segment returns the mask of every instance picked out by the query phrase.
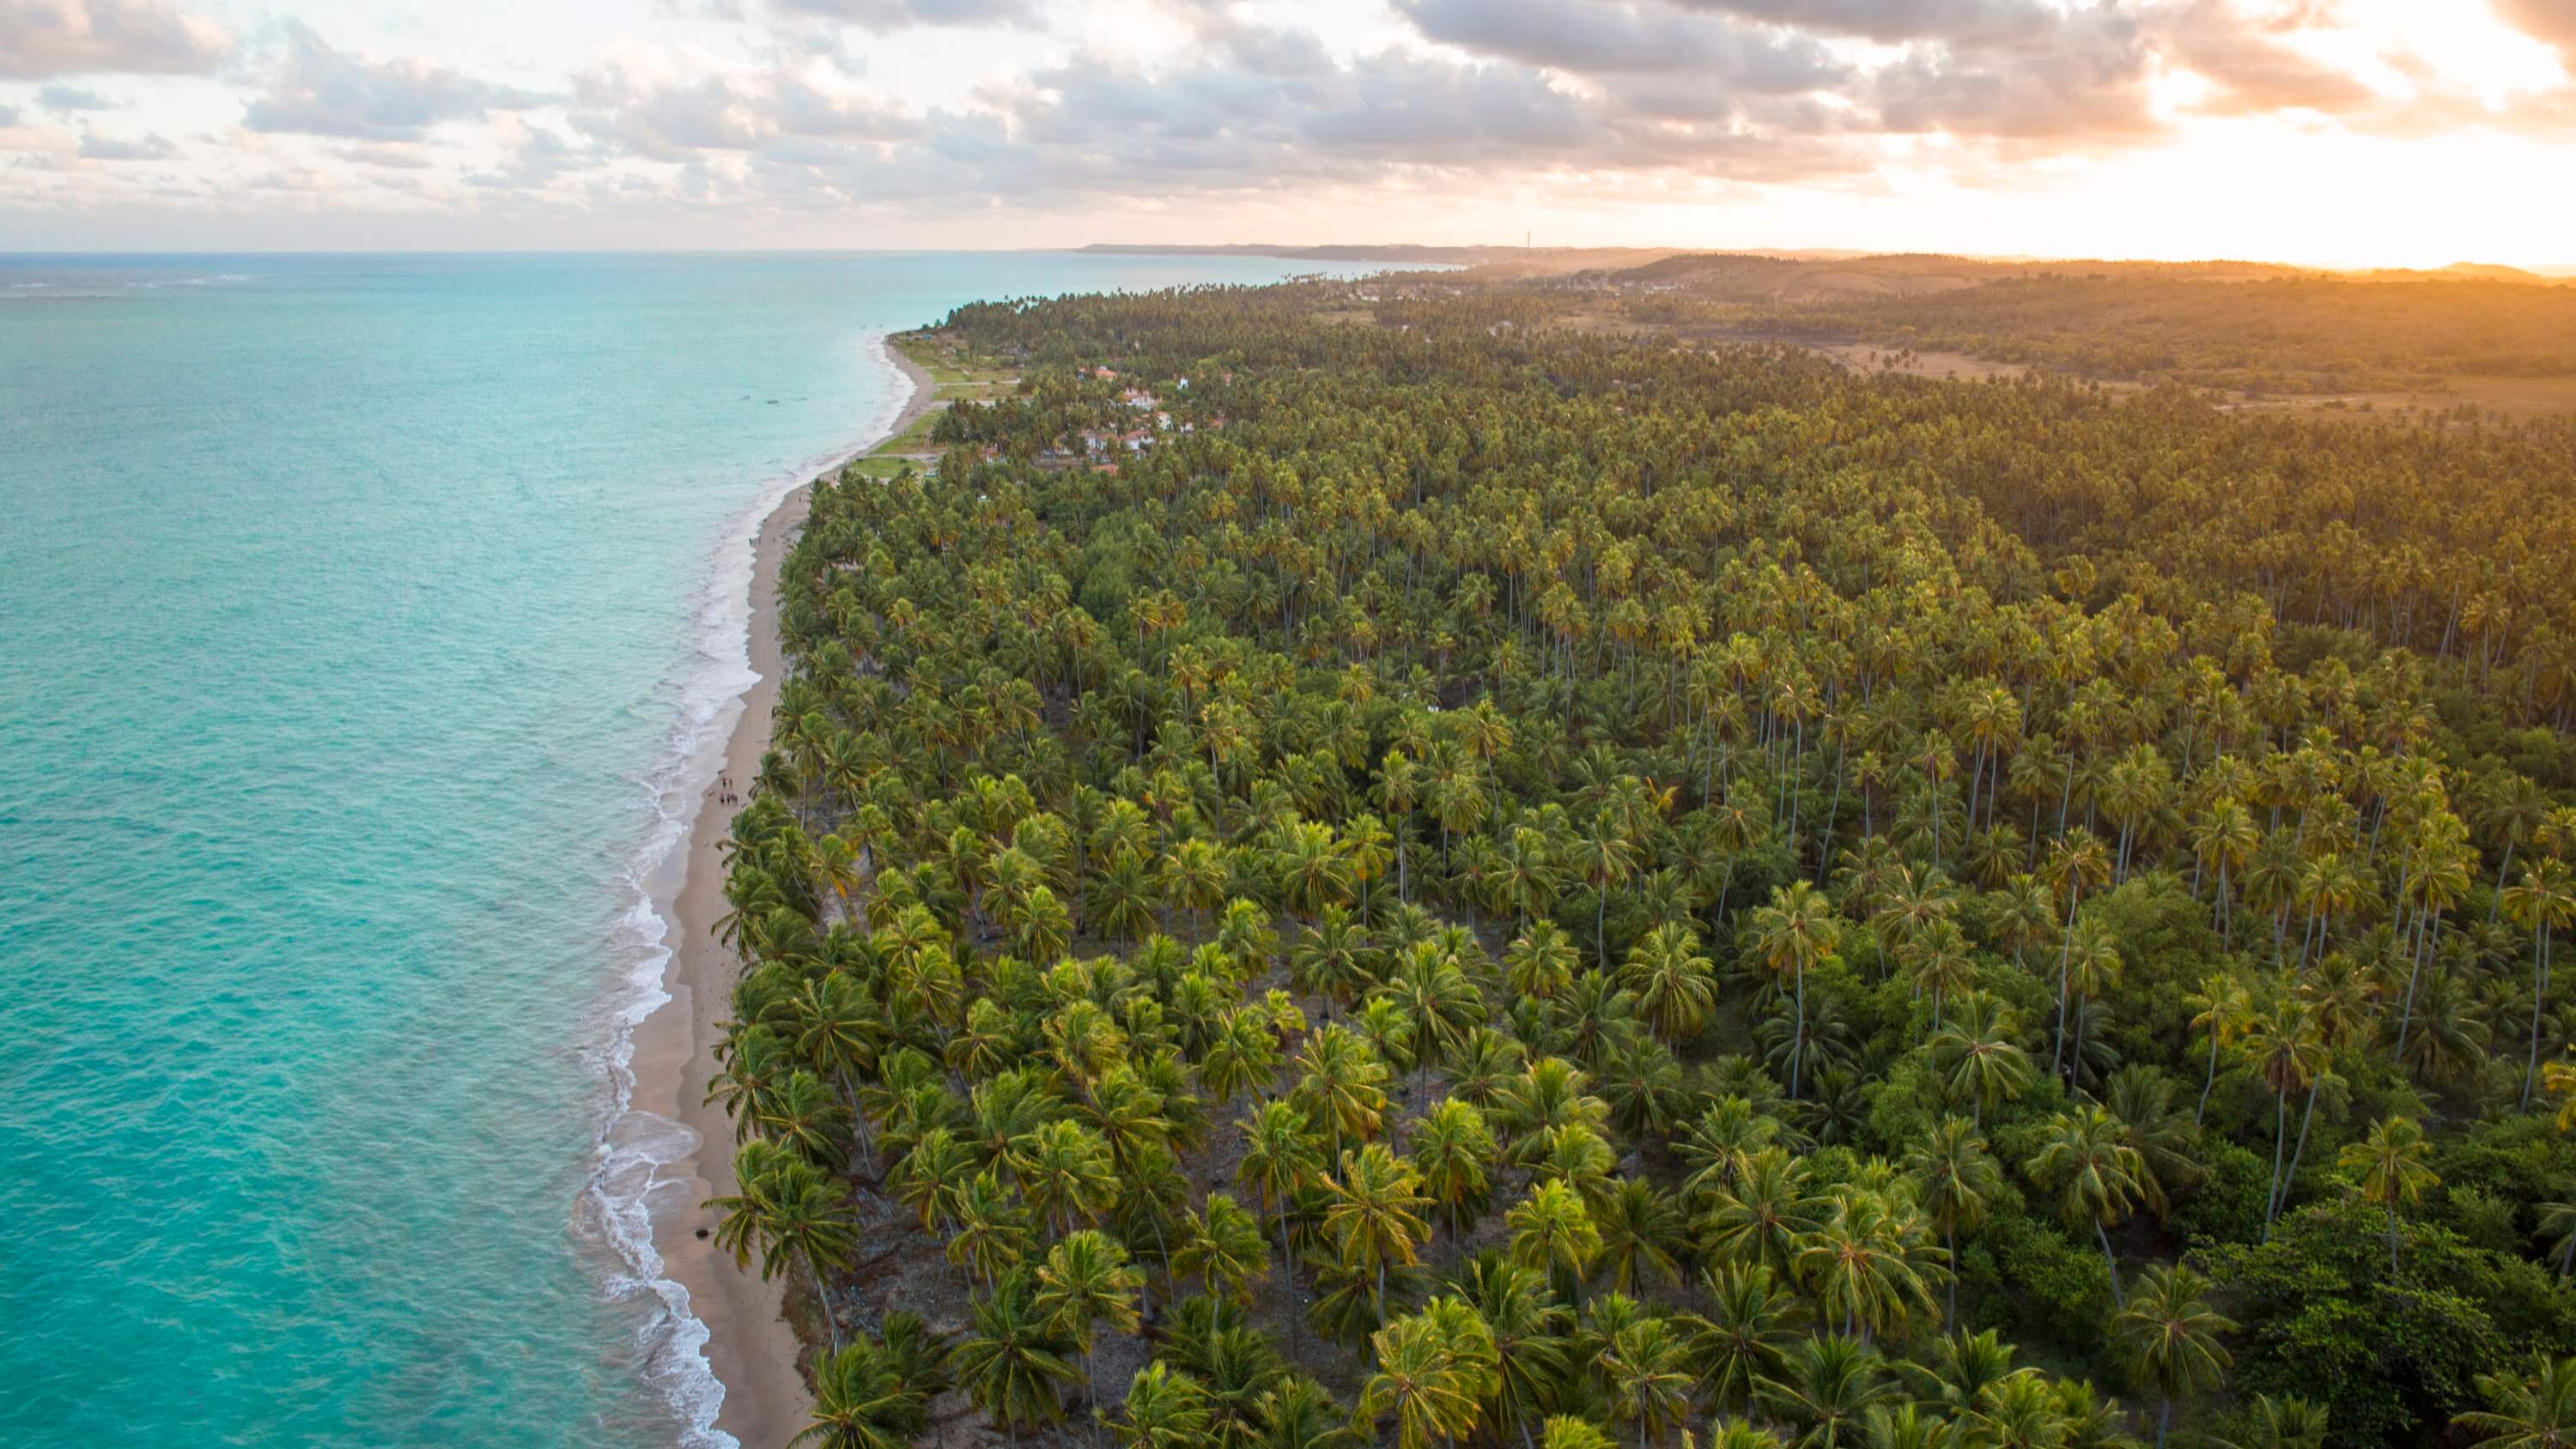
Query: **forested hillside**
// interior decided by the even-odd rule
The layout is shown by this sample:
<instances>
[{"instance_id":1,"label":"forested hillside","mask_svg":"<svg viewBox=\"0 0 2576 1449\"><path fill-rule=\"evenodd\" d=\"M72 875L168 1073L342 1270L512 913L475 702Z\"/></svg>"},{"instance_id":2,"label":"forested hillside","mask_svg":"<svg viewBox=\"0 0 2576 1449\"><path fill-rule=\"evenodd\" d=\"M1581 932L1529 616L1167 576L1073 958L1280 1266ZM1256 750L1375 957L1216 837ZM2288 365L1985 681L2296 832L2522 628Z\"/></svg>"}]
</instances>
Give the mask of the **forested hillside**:
<instances>
[{"instance_id":1,"label":"forested hillside","mask_svg":"<svg viewBox=\"0 0 2576 1449\"><path fill-rule=\"evenodd\" d=\"M2569 558L2576 427L2253 422L2172 390L2115 399L2067 382L1952 384L1853 373L1792 348L1695 349L1549 327L1563 294L1448 282L1307 285L964 308L943 331L1023 373L1018 394L944 416L935 474L822 482L787 570L779 741L734 832L728 930L748 961L718 1082L743 1136L726 1240L797 1281L818 1351L817 1443L1047 1442L1288 1449L1348 1445L2285 1446L2559 1442L2576 1412L2575 996L2550 964L2576 913Z\"/></svg>"}]
</instances>

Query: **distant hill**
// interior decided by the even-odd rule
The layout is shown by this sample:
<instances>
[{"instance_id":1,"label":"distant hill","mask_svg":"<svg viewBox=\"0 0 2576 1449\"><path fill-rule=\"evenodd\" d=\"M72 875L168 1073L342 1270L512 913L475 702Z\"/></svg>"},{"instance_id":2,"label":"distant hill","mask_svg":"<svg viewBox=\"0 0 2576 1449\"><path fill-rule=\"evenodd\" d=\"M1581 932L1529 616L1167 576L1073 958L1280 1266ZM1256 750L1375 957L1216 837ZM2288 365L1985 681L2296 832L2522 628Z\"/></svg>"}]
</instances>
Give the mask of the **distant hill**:
<instances>
[{"instance_id":1,"label":"distant hill","mask_svg":"<svg viewBox=\"0 0 2576 1449\"><path fill-rule=\"evenodd\" d=\"M1397 265L1445 265L1478 268L1491 278L1543 276L1593 269L1630 268L1676 254L1673 248L1536 248L1492 245L1440 246L1409 244L1336 244L1305 246L1285 244L1094 244L1080 248L1085 253L1134 256L1229 255L1335 262L1384 262Z\"/></svg>"}]
</instances>

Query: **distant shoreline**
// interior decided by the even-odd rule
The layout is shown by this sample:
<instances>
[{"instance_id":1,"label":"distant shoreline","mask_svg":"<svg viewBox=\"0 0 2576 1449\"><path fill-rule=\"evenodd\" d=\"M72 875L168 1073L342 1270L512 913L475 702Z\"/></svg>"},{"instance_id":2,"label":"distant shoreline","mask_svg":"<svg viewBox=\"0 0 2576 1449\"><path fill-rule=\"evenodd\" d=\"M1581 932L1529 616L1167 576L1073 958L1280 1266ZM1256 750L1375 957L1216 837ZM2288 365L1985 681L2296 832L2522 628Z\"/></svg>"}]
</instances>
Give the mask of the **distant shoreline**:
<instances>
[{"instance_id":1,"label":"distant shoreline","mask_svg":"<svg viewBox=\"0 0 2576 1449\"><path fill-rule=\"evenodd\" d=\"M769 743L773 711L785 667L777 626L779 581L787 548L808 515L810 480L788 492L761 523L755 543L747 642L751 666L760 678L744 692L718 767L731 789L709 783L689 832L683 879L670 909L676 938L664 985L671 999L636 1033L636 1106L680 1120L698 1135L698 1150L671 1165L664 1181L679 1185L654 1231L667 1276L687 1290L690 1311L709 1331L703 1351L725 1394L714 1427L750 1449L777 1449L807 1425L810 1394L801 1371L802 1348L785 1314L785 1279L765 1281L717 1250L710 1236L719 1216L701 1204L732 1191L732 1124L721 1107L703 1101L739 963L714 932L726 906L721 845ZM929 375L888 341L885 347L912 390L887 431L817 472L821 477L902 433L934 405L936 390Z\"/></svg>"}]
</instances>

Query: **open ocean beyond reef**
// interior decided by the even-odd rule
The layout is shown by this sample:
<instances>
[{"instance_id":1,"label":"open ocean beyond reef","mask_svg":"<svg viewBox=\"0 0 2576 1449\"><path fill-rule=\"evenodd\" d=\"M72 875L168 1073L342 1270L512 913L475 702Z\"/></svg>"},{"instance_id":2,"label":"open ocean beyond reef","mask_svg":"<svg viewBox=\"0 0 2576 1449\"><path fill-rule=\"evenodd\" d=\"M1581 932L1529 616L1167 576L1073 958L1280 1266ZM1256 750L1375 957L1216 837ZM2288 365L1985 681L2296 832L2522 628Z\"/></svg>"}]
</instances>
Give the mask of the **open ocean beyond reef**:
<instances>
[{"instance_id":1,"label":"open ocean beyond reef","mask_svg":"<svg viewBox=\"0 0 2576 1449\"><path fill-rule=\"evenodd\" d=\"M641 882L672 839L687 757L746 674L743 601L755 523L795 480L884 427L905 390L879 339L974 298L1276 279L1318 264L1257 259L1026 254L0 257L0 1154L0 1440L14 1446L711 1444L716 1393L688 1322L666 1310L630 1173L609 1172L602 1144L624 1101L626 1032L661 997L662 933Z\"/></svg>"}]
</instances>

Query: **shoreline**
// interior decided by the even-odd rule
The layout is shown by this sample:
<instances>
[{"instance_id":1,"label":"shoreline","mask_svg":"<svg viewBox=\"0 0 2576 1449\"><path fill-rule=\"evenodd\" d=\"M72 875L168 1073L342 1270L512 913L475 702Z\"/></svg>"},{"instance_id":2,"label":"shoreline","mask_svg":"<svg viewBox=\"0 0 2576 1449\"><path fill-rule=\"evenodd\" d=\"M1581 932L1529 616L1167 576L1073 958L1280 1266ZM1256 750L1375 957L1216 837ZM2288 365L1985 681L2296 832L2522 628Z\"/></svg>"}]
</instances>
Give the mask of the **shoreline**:
<instances>
[{"instance_id":1,"label":"shoreline","mask_svg":"<svg viewBox=\"0 0 2576 1449\"><path fill-rule=\"evenodd\" d=\"M650 1112L688 1128L696 1142L655 1175L653 1236L665 1276L686 1292L685 1312L704 1328L701 1351L723 1394L712 1428L747 1449L778 1449L807 1426L811 1399L801 1371L802 1349L784 1313L785 1278L763 1282L755 1268L741 1269L711 1241L718 1215L701 1204L733 1191L731 1123L721 1107L702 1101L739 963L713 932L726 907L721 850L737 808L719 795L746 791L769 744L773 708L786 670L777 630L779 586L787 546L808 516L812 478L791 488L758 524L750 588L747 653L756 680L723 708L733 712L721 752L692 772L698 789L683 854L663 867L679 871L678 889L658 902L668 919L670 949L661 986L669 998L634 1031L632 1112ZM933 379L886 338L880 341L911 391L885 432L815 472L819 478L901 434L937 403ZM718 773L734 782L729 793L713 784Z\"/></svg>"}]
</instances>

